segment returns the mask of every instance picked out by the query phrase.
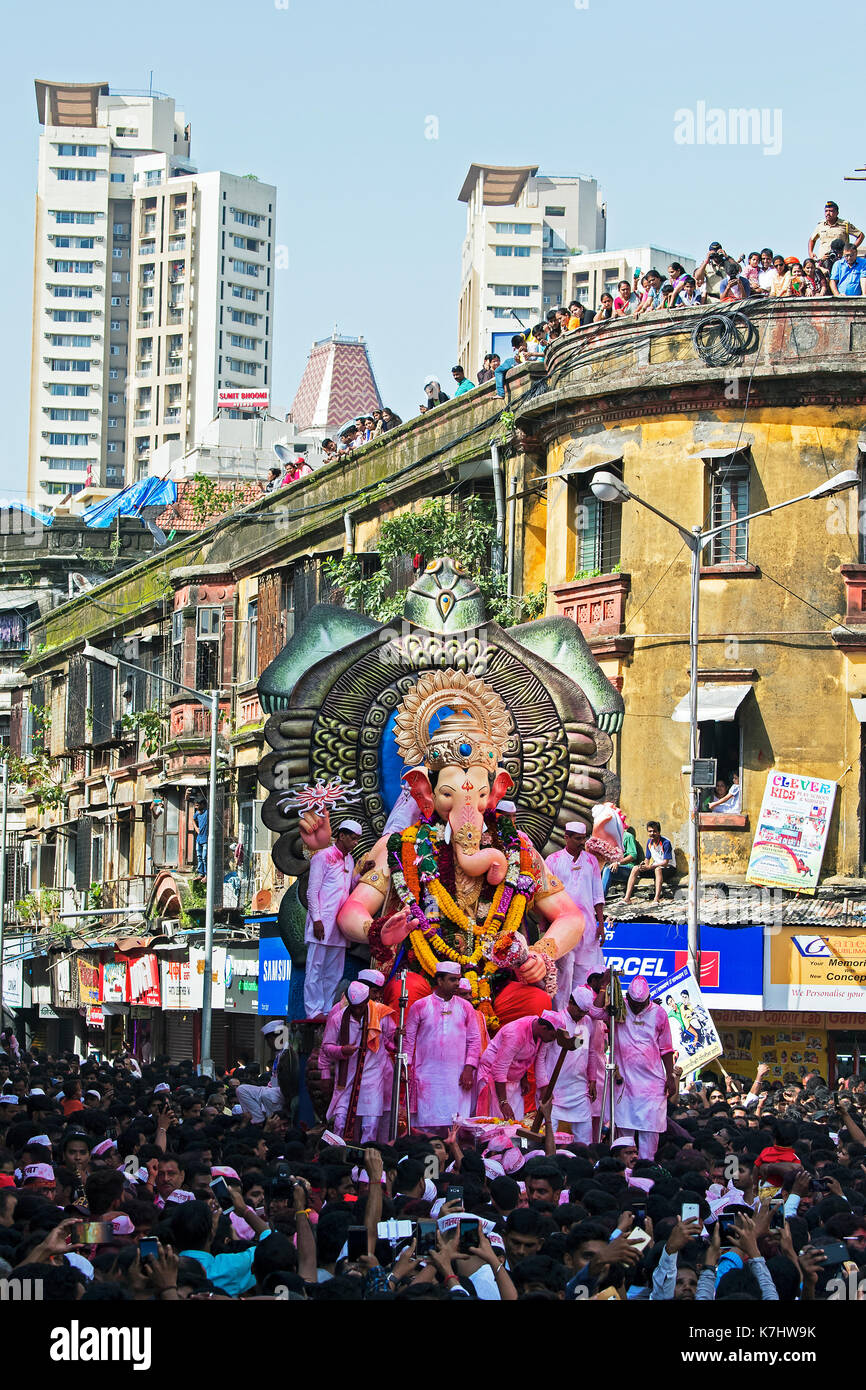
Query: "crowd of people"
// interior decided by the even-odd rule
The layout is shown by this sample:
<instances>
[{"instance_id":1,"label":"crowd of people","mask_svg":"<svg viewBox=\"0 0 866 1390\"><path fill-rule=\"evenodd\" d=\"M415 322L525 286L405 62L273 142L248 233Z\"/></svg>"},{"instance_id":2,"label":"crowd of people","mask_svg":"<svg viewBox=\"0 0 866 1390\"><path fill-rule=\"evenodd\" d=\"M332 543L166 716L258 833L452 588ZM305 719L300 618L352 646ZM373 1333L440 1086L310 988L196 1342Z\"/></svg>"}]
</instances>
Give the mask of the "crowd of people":
<instances>
[{"instance_id":1,"label":"crowd of people","mask_svg":"<svg viewBox=\"0 0 866 1390\"><path fill-rule=\"evenodd\" d=\"M530 361L544 360L548 348L575 330L625 317L644 317L661 310L735 304L747 299L841 297L866 295L866 258L858 253L865 234L849 220L840 217L837 203L828 199L821 220L810 235L805 256L784 255L767 246L733 257L718 240L711 242L701 263L690 274L675 260L663 271L653 266L619 282L615 293L604 291L596 308L577 300L549 310L545 318L511 338L511 355L504 359L497 353L487 353L474 381L458 363L450 370L454 390L448 395L433 372L423 382L424 398L417 410L421 415L492 380L500 397L506 396L505 380L508 369ZM354 451L404 422L388 406L360 416L343 427L337 439L323 440L323 463L349 458ZM285 486L312 471L301 457L292 469L271 469L266 492Z\"/></svg>"},{"instance_id":2,"label":"crowd of people","mask_svg":"<svg viewBox=\"0 0 866 1390\"><path fill-rule=\"evenodd\" d=\"M674 856L658 822L648 823L645 855L614 801L596 806L592 824L569 822L563 847L545 861L550 881L564 886L588 925L576 947L552 964L546 988L522 983L516 963L496 971L490 980L494 1016L472 1006L470 983L455 960L436 960L430 982L409 972L386 979L374 960L352 978L335 921L353 881L359 825L347 819L310 863L304 1020L295 1027L271 1018L260 1029L271 1059L265 1068L239 1056L212 1077L196 1075L191 1059L49 1055L7 1031L0 1038L0 1277L47 1300L319 1299L644 1300L834 1300L860 1297L860 1270L866 1268L866 1083L852 1075L832 1089L823 1076L730 1076L718 1062L698 1080L673 1045L668 1008L639 974L623 990L603 960L605 876L625 874L628 897L645 874L658 892ZM306 1037L309 1094L301 1109L297 1059Z\"/></svg>"},{"instance_id":3,"label":"crowd of people","mask_svg":"<svg viewBox=\"0 0 866 1390\"><path fill-rule=\"evenodd\" d=\"M263 1078L242 1060L210 1080L196 1076L190 1063L159 1058L141 1068L128 1054L101 1061L24 1049L7 1037L0 1065L0 1275L22 1296L62 1301L295 1300L727 1300L796 1302L860 1298L860 1275L866 1271L866 1084L853 1076L832 1091L818 1074L797 1082L767 1083L763 1066L748 1091L727 1077L671 1087L658 1152L643 1158L632 1134L582 1139L553 1131L551 1101L541 1101L546 1137L508 1125L414 1126L395 1141L375 1140L357 1148L321 1125L305 1130L291 1123L289 1099L265 1120L255 1123L236 1097Z\"/></svg>"}]
</instances>

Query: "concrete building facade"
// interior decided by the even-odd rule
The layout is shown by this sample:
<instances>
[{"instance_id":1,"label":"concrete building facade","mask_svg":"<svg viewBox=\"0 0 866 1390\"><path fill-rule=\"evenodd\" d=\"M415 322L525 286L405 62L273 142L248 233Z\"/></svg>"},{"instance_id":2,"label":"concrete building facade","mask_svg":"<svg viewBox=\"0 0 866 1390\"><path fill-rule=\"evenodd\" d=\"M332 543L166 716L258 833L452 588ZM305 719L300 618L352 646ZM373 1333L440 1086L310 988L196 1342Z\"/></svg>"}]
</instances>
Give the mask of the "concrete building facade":
<instances>
[{"instance_id":1,"label":"concrete building facade","mask_svg":"<svg viewBox=\"0 0 866 1390\"><path fill-rule=\"evenodd\" d=\"M127 435L130 481L147 473L152 453L170 441L190 448L216 414L220 388L271 389L276 188L255 179L218 172L173 177L165 157L138 161L132 223L131 297L134 319L130 339L130 396Z\"/></svg>"},{"instance_id":2,"label":"concrete building facade","mask_svg":"<svg viewBox=\"0 0 866 1390\"><path fill-rule=\"evenodd\" d=\"M188 164L189 128L171 98L160 94L111 93L106 83L71 84L36 81L37 110L40 126L36 203L28 493L40 504L84 486L86 480L120 487L128 480L125 463L130 287L131 218L137 156L157 151L174 171Z\"/></svg>"},{"instance_id":3,"label":"concrete building facade","mask_svg":"<svg viewBox=\"0 0 866 1390\"><path fill-rule=\"evenodd\" d=\"M529 328L550 308L562 302L565 268L575 254L603 250L606 243L606 211L595 178L579 176L556 177L539 174L537 166L506 167L472 164L458 196L467 206L466 233L462 248L461 285L458 318L458 360L468 375L474 379L486 353L497 349L507 356L511 335Z\"/></svg>"}]
</instances>

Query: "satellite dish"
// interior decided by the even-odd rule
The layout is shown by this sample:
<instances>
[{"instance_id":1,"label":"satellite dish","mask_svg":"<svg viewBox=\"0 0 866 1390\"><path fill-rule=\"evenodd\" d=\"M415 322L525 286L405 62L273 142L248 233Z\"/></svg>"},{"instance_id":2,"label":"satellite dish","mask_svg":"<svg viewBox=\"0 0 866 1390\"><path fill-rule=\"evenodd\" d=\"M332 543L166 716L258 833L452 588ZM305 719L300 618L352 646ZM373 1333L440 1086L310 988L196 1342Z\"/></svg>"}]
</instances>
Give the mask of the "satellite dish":
<instances>
[{"instance_id":1,"label":"satellite dish","mask_svg":"<svg viewBox=\"0 0 866 1390\"><path fill-rule=\"evenodd\" d=\"M83 593L93 587L93 581L83 574L79 572L71 572L69 576L70 584L70 589L79 594Z\"/></svg>"},{"instance_id":2,"label":"satellite dish","mask_svg":"<svg viewBox=\"0 0 866 1390\"><path fill-rule=\"evenodd\" d=\"M273 451L280 463L284 466L294 465L296 459L291 451L284 445L276 442L273 446Z\"/></svg>"}]
</instances>

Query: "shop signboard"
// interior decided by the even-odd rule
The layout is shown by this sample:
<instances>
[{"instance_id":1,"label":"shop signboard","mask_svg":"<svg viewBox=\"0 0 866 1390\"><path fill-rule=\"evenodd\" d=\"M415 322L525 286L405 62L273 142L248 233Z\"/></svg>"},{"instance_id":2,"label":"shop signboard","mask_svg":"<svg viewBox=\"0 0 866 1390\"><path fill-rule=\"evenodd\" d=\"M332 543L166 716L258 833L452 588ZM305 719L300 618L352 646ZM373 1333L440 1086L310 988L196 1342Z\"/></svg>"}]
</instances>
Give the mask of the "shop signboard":
<instances>
[{"instance_id":1,"label":"shop signboard","mask_svg":"<svg viewBox=\"0 0 866 1390\"><path fill-rule=\"evenodd\" d=\"M830 1010L866 1014L866 934L855 928L837 928L818 931L799 925L786 925L768 934L766 939L765 984L764 1001L767 1008L799 1011Z\"/></svg>"},{"instance_id":2,"label":"shop signboard","mask_svg":"<svg viewBox=\"0 0 866 1390\"><path fill-rule=\"evenodd\" d=\"M761 1009L763 1002L763 927L756 925L740 927L702 926L700 930L701 950L701 990L710 1008ZM603 952L606 964L616 971L624 989L637 974L647 977L651 990L688 964L688 941L686 924L615 922L606 924Z\"/></svg>"}]
</instances>

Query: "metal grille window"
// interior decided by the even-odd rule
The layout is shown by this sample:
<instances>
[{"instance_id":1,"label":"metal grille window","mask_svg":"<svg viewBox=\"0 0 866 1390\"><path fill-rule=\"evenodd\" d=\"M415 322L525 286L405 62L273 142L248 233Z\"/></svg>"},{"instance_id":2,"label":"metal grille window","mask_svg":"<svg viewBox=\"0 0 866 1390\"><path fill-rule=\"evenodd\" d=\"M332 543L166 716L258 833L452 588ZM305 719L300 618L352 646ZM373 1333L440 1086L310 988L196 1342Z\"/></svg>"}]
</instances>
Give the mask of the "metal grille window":
<instances>
[{"instance_id":1,"label":"metal grille window","mask_svg":"<svg viewBox=\"0 0 866 1390\"><path fill-rule=\"evenodd\" d=\"M750 468L747 462L722 460L713 466L710 479L711 493L711 527L721 526L726 528L712 538L710 549L710 565L745 564L748 558L748 523L738 523L738 518L745 516L749 513L749 488Z\"/></svg>"},{"instance_id":2,"label":"metal grille window","mask_svg":"<svg viewBox=\"0 0 866 1390\"><path fill-rule=\"evenodd\" d=\"M87 740L85 718L85 713L87 702L87 661L82 655L75 655L70 658L66 688L66 744L69 749L77 749L83 747Z\"/></svg>"},{"instance_id":3,"label":"metal grille window","mask_svg":"<svg viewBox=\"0 0 866 1390\"><path fill-rule=\"evenodd\" d=\"M196 622L196 687L200 690L212 690L220 687L220 653L221 611L220 607L205 607L197 609Z\"/></svg>"},{"instance_id":4,"label":"metal grille window","mask_svg":"<svg viewBox=\"0 0 866 1390\"><path fill-rule=\"evenodd\" d=\"M605 574L612 572L620 563L622 507L616 504L601 502L587 489L579 494L577 512L577 572L585 575L594 573Z\"/></svg>"}]
</instances>

